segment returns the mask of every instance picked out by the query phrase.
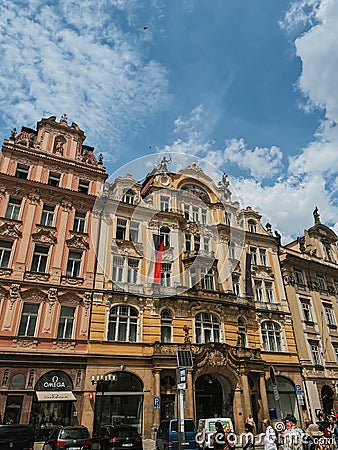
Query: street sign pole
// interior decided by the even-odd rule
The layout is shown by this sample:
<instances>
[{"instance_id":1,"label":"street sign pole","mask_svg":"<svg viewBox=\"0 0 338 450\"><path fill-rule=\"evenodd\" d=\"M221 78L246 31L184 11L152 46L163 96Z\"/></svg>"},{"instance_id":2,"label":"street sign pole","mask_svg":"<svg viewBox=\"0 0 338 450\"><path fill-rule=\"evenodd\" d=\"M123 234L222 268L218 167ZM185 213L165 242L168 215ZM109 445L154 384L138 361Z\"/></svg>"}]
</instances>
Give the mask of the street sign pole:
<instances>
[{"instance_id":1,"label":"street sign pole","mask_svg":"<svg viewBox=\"0 0 338 450\"><path fill-rule=\"evenodd\" d=\"M179 408L178 429L178 442L179 450L182 450L182 444L184 441L184 389L179 389Z\"/></svg>"}]
</instances>

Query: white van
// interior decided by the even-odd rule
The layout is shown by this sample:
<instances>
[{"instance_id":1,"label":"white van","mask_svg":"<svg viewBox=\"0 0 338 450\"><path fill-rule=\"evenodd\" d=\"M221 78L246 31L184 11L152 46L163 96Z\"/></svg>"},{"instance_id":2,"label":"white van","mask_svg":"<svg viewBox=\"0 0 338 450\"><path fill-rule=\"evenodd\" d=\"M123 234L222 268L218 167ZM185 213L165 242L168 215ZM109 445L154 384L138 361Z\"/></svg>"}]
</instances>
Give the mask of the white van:
<instances>
[{"instance_id":1,"label":"white van","mask_svg":"<svg viewBox=\"0 0 338 450\"><path fill-rule=\"evenodd\" d=\"M233 422L231 418L209 418L205 419L200 419L198 423L198 439L200 447L205 449L214 447L210 444L211 436L215 433L215 423L218 421L222 423L225 432L234 432Z\"/></svg>"}]
</instances>

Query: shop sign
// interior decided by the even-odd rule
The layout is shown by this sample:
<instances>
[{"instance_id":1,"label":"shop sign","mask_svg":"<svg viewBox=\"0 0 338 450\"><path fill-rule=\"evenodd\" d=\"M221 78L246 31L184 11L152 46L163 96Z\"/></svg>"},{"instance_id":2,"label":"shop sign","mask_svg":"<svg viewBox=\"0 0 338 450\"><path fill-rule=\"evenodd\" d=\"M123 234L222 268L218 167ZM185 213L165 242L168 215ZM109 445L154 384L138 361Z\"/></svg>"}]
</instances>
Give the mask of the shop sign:
<instances>
[{"instance_id":1,"label":"shop sign","mask_svg":"<svg viewBox=\"0 0 338 450\"><path fill-rule=\"evenodd\" d=\"M69 376L61 371L51 371L42 376L37 383L35 387L36 391L72 391L72 382Z\"/></svg>"}]
</instances>

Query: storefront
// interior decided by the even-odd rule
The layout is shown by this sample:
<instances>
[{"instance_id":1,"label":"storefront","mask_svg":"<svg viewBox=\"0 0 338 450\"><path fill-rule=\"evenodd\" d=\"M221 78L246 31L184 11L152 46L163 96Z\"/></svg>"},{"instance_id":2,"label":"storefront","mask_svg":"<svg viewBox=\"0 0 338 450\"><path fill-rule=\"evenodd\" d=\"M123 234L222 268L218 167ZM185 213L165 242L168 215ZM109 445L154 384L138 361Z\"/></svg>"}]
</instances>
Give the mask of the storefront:
<instances>
[{"instance_id":1,"label":"storefront","mask_svg":"<svg viewBox=\"0 0 338 450\"><path fill-rule=\"evenodd\" d=\"M74 416L73 403L77 400L73 393L73 384L71 379L64 371L50 371L43 375L36 384L35 389L35 394L32 405L30 422L36 431L37 437L43 437L47 435L51 428L57 425L73 425L72 421Z\"/></svg>"},{"instance_id":2,"label":"storefront","mask_svg":"<svg viewBox=\"0 0 338 450\"><path fill-rule=\"evenodd\" d=\"M295 386L290 380L285 377L280 376L276 376L276 386L272 385L270 378L266 384L267 395L269 408L270 418L272 420L280 420L284 418L287 414L293 414L299 421L300 417L299 406L296 393Z\"/></svg>"}]
</instances>

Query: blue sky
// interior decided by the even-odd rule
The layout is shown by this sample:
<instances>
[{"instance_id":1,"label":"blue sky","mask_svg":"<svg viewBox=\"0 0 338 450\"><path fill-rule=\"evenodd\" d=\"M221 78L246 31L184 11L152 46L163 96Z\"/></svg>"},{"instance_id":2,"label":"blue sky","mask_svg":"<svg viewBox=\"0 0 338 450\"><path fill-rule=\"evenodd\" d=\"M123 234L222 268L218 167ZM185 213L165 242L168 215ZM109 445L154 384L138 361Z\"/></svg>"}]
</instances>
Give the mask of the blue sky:
<instances>
[{"instance_id":1,"label":"blue sky","mask_svg":"<svg viewBox=\"0 0 338 450\"><path fill-rule=\"evenodd\" d=\"M25 126L35 127L39 118L66 113L69 122L75 121L86 133L86 144L95 146L96 153L102 153L109 175L135 159L154 152L166 152L175 159L174 153L185 152L213 163L222 173L226 172L243 208L249 205L263 215L263 224L269 221L284 237L285 242L313 224L312 210L318 205L322 221L338 230L337 210L338 86L338 1L332 0L84 0L80 3L73 0L62 1L34 0L2 0L0 7L0 137L8 139L11 128Z\"/></svg>"}]
</instances>

